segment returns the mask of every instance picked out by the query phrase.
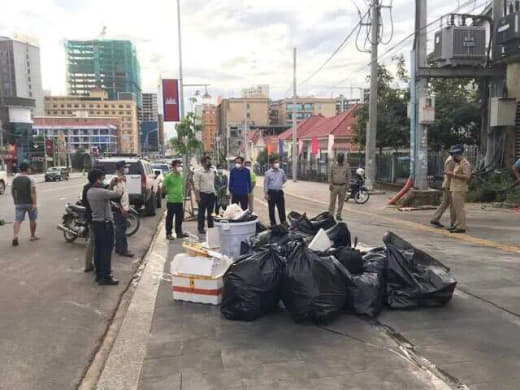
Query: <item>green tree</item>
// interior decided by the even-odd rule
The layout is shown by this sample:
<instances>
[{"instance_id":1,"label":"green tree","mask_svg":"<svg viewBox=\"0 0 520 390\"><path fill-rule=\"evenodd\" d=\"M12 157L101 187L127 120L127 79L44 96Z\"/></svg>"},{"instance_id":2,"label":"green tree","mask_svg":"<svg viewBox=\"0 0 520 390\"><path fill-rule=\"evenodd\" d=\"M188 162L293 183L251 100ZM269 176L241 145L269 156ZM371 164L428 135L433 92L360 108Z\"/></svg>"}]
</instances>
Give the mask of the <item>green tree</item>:
<instances>
[{"instance_id":1,"label":"green tree","mask_svg":"<svg viewBox=\"0 0 520 390\"><path fill-rule=\"evenodd\" d=\"M480 144L481 109L478 99L478 89L473 80L467 79L432 79L429 86L431 92L435 94L435 120L433 124L429 126L429 130L428 135L430 148L434 150L440 150L449 148L453 144Z\"/></svg>"},{"instance_id":2,"label":"green tree","mask_svg":"<svg viewBox=\"0 0 520 390\"><path fill-rule=\"evenodd\" d=\"M188 161L191 154L198 152L201 152L202 143L199 139L199 134L202 130L202 125L194 113L189 112L176 127L177 137L170 139L170 145L178 154L182 154L184 156L188 156Z\"/></svg>"},{"instance_id":3,"label":"green tree","mask_svg":"<svg viewBox=\"0 0 520 390\"><path fill-rule=\"evenodd\" d=\"M397 68L395 77L383 64L378 67L378 96L377 109L378 113L376 145L381 151L385 147L391 147L396 150L401 147L409 145L409 121L407 117L407 107L409 99L409 93L408 89L398 88L391 87L397 81L404 82L408 82L408 77L405 67L405 62L404 57L400 56L393 59ZM356 113L357 122L354 128L354 141L364 147L366 140L366 132L369 116L369 108L367 103Z\"/></svg>"}]
</instances>

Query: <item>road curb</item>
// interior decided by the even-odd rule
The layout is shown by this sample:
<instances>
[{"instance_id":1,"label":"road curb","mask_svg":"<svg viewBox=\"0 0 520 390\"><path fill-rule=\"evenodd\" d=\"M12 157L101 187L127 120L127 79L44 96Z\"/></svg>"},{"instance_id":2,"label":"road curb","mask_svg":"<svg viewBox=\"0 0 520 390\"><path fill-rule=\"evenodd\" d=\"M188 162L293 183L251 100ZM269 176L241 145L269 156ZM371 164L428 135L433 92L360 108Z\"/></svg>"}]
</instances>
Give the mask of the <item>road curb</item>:
<instances>
[{"instance_id":1,"label":"road curb","mask_svg":"<svg viewBox=\"0 0 520 390\"><path fill-rule=\"evenodd\" d=\"M146 353L146 346L153 318L155 304L168 251L168 242L158 238L164 238L165 234L164 215L163 215L149 250L143 261L144 267L119 329L107 358L96 388L104 390L124 390L137 389L141 371Z\"/></svg>"}]
</instances>

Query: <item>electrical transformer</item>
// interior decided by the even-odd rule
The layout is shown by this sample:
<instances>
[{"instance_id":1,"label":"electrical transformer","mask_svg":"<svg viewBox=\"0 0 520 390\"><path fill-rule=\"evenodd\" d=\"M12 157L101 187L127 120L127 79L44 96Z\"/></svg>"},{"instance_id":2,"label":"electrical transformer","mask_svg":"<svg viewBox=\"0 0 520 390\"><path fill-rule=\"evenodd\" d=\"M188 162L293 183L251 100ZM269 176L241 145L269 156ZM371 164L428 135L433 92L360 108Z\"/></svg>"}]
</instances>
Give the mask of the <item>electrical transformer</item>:
<instances>
[{"instance_id":1,"label":"electrical transformer","mask_svg":"<svg viewBox=\"0 0 520 390\"><path fill-rule=\"evenodd\" d=\"M495 29L495 40L496 46L495 55L501 58L512 56L516 56L520 54L520 12L513 12L499 19L496 24Z\"/></svg>"},{"instance_id":2,"label":"electrical transformer","mask_svg":"<svg viewBox=\"0 0 520 390\"><path fill-rule=\"evenodd\" d=\"M485 64L486 58L486 29L482 26L460 26L450 25L435 33L434 48L432 59L441 67L472 66L481 66Z\"/></svg>"}]
</instances>

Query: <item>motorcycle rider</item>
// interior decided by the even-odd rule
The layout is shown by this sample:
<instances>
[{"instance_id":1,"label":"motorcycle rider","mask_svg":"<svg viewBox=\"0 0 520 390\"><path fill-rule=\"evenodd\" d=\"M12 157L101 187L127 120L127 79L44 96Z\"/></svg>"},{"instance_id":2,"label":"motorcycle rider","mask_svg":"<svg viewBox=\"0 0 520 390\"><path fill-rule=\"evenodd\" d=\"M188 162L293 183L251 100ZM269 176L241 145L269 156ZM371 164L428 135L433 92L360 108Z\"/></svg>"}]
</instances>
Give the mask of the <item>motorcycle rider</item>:
<instances>
[{"instance_id":1,"label":"motorcycle rider","mask_svg":"<svg viewBox=\"0 0 520 390\"><path fill-rule=\"evenodd\" d=\"M115 227L115 252L121 256L128 257L134 257L134 254L128 250L128 243L126 234L127 224L127 220L126 220L130 206L129 200L129 196L126 184L126 174L128 174L129 169L125 161L116 162L116 172L118 179L115 189L123 194L118 202L113 202L113 206Z\"/></svg>"}]
</instances>

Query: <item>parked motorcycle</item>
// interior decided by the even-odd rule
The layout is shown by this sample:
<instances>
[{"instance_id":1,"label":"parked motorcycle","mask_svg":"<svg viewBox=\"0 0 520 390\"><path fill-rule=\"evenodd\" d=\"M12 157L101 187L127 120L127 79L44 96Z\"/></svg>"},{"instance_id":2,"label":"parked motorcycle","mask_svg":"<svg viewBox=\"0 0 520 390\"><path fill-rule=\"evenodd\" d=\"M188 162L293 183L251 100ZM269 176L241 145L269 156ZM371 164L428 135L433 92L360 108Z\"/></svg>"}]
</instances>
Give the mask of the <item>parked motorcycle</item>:
<instances>
[{"instance_id":1,"label":"parked motorcycle","mask_svg":"<svg viewBox=\"0 0 520 390\"><path fill-rule=\"evenodd\" d=\"M349 199L353 199L358 204L364 204L368 201L370 196L368 190L365 186L365 170L362 168L358 168L353 178L350 183L350 191L347 192L345 199L347 202Z\"/></svg>"},{"instance_id":2,"label":"parked motorcycle","mask_svg":"<svg viewBox=\"0 0 520 390\"><path fill-rule=\"evenodd\" d=\"M57 225L58 230L63 231L64 237L67 242L73 242L78 238L88 239L89 235L89 228L86 217L86 208L81 205L81 201L79 201L75 204L67 203L65 207L65 213L62 218L62 224ZM126 233L127 237L131 236L137 232L140 226L140 217L138 212L131 206L127 216L127 228Z\"/></svg>"}]
</instances>

